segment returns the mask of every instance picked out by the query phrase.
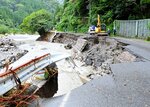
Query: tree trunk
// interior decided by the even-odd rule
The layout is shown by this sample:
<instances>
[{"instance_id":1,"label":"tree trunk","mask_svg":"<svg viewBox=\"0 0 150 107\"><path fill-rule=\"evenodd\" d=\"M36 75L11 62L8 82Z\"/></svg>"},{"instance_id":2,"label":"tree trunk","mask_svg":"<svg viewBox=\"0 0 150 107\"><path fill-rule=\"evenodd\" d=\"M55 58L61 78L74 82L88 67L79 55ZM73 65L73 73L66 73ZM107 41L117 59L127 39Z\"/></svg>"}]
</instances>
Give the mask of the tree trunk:
<instances>
[{"instance_id":1,"label":"tree trunk","mask_svg":"<svg viewBox=\"0 0 150 107\"><path fill-rule=\"evenodd\" d=\"M40 36L37 40L38 41L49 41L48 38L47 33L44 28L42 28L38 30L38 32Z\"/></svg>"}]
</instances>

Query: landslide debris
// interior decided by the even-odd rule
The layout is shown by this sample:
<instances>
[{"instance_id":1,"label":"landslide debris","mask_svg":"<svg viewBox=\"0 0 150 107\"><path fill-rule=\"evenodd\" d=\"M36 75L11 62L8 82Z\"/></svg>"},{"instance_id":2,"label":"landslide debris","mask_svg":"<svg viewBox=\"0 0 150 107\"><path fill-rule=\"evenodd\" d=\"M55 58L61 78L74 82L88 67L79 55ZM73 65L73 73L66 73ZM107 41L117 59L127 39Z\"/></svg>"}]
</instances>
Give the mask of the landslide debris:
<instances>
[{"instance_id":1,"label":"landslide debris","mask_svg":"<svg viewBox=\"0 0 150 107\"><path fill-rule=\"evenodd\" d=\"M0 68L4 67L6 60L10 62L8 63L12 63L17 60L25 54L28 52L26 50L22 50L17 47L19 44L22 44L20 43L18 43L11 39L5 38L1 38L0 41Z\"/></svg>"},{"instance_id":2,"label":"landslide debris","mask_svg":"<svg viewBox=\"0 0 150 107\"><path fill-rule=\"evenodd\" d=\"M54 42L64 43L68 45L68 44L72 46L70 47L73 47L72 51L73 51L73 58L81 61L85 63L84 65L87 66L92 66L95 71L91 74L87 76L92 79L94 76L92 75L100 75L103 73L111 74L110 64L121 63L137 61L138 57L130 53L123 48L123 46L126 46L126 44L121 43L112 38L108 37L103 37L93 36L75 36L63 33L56 36Z\"/></svg>"}]
</instances>

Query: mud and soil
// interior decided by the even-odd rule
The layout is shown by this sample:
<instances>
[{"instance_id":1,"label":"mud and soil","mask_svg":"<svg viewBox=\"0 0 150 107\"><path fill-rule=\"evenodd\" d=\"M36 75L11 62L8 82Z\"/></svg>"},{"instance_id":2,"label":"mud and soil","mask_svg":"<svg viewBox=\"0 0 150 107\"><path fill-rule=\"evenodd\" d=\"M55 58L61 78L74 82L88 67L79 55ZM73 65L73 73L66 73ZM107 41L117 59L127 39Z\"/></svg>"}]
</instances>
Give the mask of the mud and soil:
<instances>
[{"instance_id":1,"label":"mud and soil","mask_svg":"<svg viewBox=\"0 0 150 107\"><path fill-rule=\"evenodd\" d=\"M77 40L79 36L74 35L74 34L63 33L59 33L53 38L53 42L58 43L68 44L73 46L74 45L75 45Z\"/></svg>"},{"instance_id":2,"label":"mud and soil","mask_svg":"<svg viewBox=\"0 0 150 107\"><path fill-rule=\"evenodd\" d=\"M72 47L73 58L81 61L85 63L85 66L92 66L95 71L94 73L89 75L88 77L91 79L96 75L102 75L100 74L105 73L109 74L111 73L110 64L121 63L126 62L130 62L137 61L138 59L138 57L129 52L122 47L127 45L128 44L124 44L119 42L112 38L103 36L99 37L101 36L88 35L84 36L79 36L71 34L61 33L63 34L60 34L56 35L53 42L55 42L67 44L66 46L68 46ZM80 44L80 42L78 42L77 43L78 39L83 39L87 41L86 45L82 45L84 46L79 48L82 48L82 51L76 50L78 49L74 48L76 45L80 46L84 43Z\"/></svg>"}]
</instances>

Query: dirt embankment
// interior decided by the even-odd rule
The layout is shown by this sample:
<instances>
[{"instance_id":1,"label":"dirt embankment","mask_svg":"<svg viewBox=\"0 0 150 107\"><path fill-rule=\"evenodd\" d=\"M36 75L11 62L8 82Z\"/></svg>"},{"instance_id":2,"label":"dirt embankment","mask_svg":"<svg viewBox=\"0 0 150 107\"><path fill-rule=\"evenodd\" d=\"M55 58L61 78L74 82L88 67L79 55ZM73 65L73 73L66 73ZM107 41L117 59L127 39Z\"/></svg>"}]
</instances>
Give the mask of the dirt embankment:
<instances>
[{"instance_id":1,"label":"dirt embankment","mask_svg":"<svg viewBox=\"0 0 150 107\"><path fill-rule=\"evenodd\" d=\"M77 40L79 36L74 35L74 34L63 33L59 33L53 38L53 42L58 43L68 44L73 46L74 45L75 45Z\"/></svg>"}]
</instances>

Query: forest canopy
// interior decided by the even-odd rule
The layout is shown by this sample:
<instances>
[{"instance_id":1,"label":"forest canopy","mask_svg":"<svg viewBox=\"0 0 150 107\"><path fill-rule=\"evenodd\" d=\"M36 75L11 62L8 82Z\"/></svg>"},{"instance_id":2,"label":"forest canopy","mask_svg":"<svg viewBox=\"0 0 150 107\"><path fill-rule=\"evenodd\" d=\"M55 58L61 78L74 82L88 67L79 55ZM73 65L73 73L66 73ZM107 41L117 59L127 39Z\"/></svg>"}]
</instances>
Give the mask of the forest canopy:
<instances>
[{"instance_id":1,"label":"forest canopy","mask_svg":"<svg viewBox=\"0 0 150 107\"><path fill-rule=\"evenodd\" d=\"M92 25L96 25L97 21L97 14L99 14L101 18L101 22L105 23L108 27L111 27L114 20L118 19L119 20L128 20L145 19L150 18L150 7L149 9L150 4L150 0L59 0L59 2L56 0L0 0L0 33L11 32L16 32L20 31L19 26L23 21L23 19L31 14L31 13L44 9L50 13L51 15L51 26L55 27L58 30L63 31L82 32L86 32L89 26Z\"/></svg>"},{"instance_id":2,"label":"forest canopy","mask_svg":"<svg viewBox=\"0 0 150 107\"><path fill-rule=\"evenodd\" d=\"M60 5L57 1L58 0L0 0L0 33L9 32L15 32L13 33L20 31L19 26L22 22L24 18L31 14L33 12L35 12L39 10L44 9L48 11L48 12L53 14L58 9Z\"/></svg>"},{"instance_id":3,"label":"forest canopy","mask_svg":"<svg viewBox=\"0 0 150 107\"><path fill-rule=\"evenodd\" d=\"M65 0L64 3L63 9L61 13L62 13L62 15L61 19L60 19L57 27L59 30L63 30L74 31L74 29L76 29L80 32L85 32L88 28L88 26L92 25L96 25L97 21L97 15L98 13L101 17L101 21L106 24L106 25L111 27L114 20L130 20L143 19L150 18L150 7L149 9L150 4L150 0Z\"/></svg>"}]
</instances>

